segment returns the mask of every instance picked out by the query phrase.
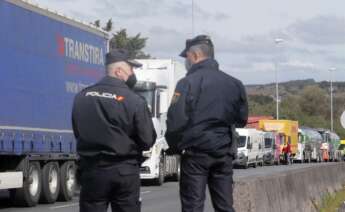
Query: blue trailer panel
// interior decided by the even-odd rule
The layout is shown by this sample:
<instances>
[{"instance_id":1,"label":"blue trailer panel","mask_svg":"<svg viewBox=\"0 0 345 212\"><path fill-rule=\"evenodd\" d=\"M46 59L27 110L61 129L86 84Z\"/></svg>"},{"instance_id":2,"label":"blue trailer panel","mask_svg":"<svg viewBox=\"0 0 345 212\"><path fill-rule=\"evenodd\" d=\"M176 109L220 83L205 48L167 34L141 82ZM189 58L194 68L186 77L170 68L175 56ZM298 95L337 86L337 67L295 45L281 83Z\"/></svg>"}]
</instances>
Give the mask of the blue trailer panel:
<instances>
[{"instance_id":1,"label":"blue trailer panel","mask_svg":"<svg viewBox=\"0 0 345 212\"><path fill-rule=\"evenodd\" d=\"M56 14L50 13L18 0L2 0L0 4L0 62L1 77L0 82L1 97L0 106L0 154L13 154L17 155L33 153L75 153L75 143L71 128L71 110L74 96L78 91L100 79L104 74L104 55L107 50L107 35L98 30L74 22Z\"/></svg>"}]
</instances>

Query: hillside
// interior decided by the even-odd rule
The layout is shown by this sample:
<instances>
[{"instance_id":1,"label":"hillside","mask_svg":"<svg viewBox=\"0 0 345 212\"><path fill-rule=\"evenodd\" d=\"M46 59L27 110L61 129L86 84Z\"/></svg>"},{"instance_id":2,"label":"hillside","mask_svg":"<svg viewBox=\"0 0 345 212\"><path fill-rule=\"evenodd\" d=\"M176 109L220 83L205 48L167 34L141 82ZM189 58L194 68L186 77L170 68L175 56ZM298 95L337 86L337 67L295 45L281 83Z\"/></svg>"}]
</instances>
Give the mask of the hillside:
<instances>
[{"instance_id":1,"label":"hillside","mask_svg":"<svg viewBox=\"0 0 345 212\"><path fill-rule=\"evenodd\" d=\"M287 119L298 120L301 125L318 128L330 128L330 83L325 81L317 82L312 79L305 80L300 80L284 82L279 84L280 104L280 119ZM259 115L266 115L275 117L276 113L275 92L275 86L274 82L269 84L261 85L247 85L246 88L248 97L250 114L254 116ZM333 101L334 111L334 130L343 138L345 138L345 130L340 125L340 115L345 109L345 82L333 82L334 97Z\"/></svg>"},{"instance_id":2,"label":"hillside","mask_svg":"<svg viewBox=\"0 0 345 212\"><path fill-rule=\"evenodd\" d=\"M316 82L315 80L311 79L308 79L304 80L297 80L279 83L279 93L281 98L283 98L289 95L298 95L302 90L308 86L315 86L319 87L327 93L329 93L330 89L330 84L328 81ZM275 99L275 83L269 83L271 84L259 85L246 85L247 94L250 95L258 95L269 96ZM336 96L343 96L344 99L345 97L345 82L333 82L333 88L335 97Z\"/></svg>"}]
</instances>

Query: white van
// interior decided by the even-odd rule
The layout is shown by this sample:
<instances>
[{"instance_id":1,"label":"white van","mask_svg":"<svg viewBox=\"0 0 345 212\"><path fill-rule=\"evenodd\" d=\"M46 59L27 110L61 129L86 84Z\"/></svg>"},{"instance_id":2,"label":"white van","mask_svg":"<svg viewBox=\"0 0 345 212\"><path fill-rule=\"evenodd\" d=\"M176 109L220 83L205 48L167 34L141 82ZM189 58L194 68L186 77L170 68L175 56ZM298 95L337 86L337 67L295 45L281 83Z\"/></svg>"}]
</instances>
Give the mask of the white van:
<instances>
[{"instance_id":1,"label":"white van","mask_svg":"<svg viewBox=\"0 0 345 212\"><path fill-rule=\"evenodd\" d=\"M239 135L239 139L237 145L237 157L234 162L234 165L241 166L245 167L243 168L248 168L251 164L254 168L258 165L262 165L263 163L263 158L264 150L263 152L264 133L261 131L255 129L245 128L238 128L236 130Z\"/></svg>"}]
</instances>

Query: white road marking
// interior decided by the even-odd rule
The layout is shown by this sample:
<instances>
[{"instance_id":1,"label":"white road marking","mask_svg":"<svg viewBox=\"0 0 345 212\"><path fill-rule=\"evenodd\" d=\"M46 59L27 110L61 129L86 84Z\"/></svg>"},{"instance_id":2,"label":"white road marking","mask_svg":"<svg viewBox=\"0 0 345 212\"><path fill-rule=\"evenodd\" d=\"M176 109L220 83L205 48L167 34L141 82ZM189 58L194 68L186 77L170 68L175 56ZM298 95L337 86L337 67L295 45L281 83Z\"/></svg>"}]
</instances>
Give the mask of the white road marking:
<instances>
[{"instance_id":1,"label":"white road marking","mask_svg":"<svg viewBox=\"0 0 345 212\"><path fill-rule=\"evenodd\" d=\"M72 207L79 206L79 203L72 203L74 204L70 204L58 206L50 207L50 210L60 209L63 208Z\"/></svg>"},{"instance_id":2,"label":"white road marking","mask_svg":"<svg viewBox=\"0 0 345 212\"><path fill-rule=\"evenodd\" d=\"M141 194L144 194L151 193L151 191L142 191Z\"/></svg>"}]
</instances>

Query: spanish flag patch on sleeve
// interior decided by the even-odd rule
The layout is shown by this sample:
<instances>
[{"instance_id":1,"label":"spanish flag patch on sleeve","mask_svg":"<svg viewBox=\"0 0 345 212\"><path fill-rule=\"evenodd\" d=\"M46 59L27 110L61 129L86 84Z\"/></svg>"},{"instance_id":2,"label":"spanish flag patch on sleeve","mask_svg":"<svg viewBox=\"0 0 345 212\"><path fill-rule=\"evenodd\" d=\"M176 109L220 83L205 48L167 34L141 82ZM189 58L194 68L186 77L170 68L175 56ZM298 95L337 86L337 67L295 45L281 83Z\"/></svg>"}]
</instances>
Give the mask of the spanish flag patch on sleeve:
<instances>
[{"instance_id":1,"label":"spanish flag patch on sleeve","mask_svg":"<svg viewBox=\"0 0 345 212\"><path fill-rule=\"evenodd\" d=\"M172 99L171 104L174 104L178 102L179 98L181 95L181 93L177 92L175 92Z\"/></svg>"}]
</instances>

